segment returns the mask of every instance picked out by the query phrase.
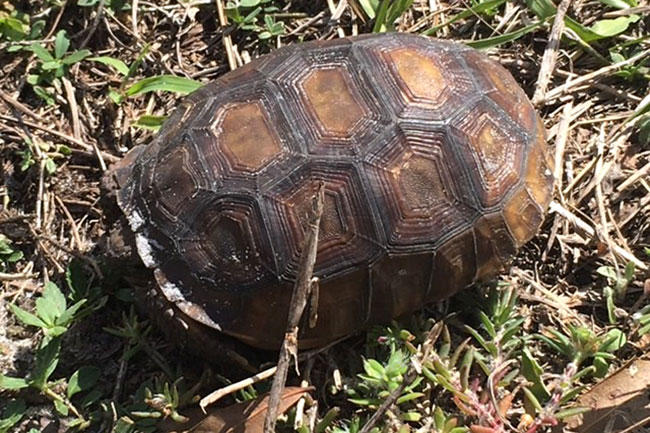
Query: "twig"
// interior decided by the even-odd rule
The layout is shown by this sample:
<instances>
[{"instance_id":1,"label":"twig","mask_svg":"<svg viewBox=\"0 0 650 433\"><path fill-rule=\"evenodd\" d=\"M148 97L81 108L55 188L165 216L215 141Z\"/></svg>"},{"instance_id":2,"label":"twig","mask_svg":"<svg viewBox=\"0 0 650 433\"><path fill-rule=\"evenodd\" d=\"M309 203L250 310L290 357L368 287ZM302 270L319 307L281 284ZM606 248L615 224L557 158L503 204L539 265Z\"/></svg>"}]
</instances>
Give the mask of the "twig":
<instances>
[{"instance_id":1,"label":"twig","mask_svg":"<svg viewBox=\"0 0 650 433\"><path fill-rule=\"evenodd\" d=\"M32 273L28 271L22 271L24 272L16 273L10 273L0 272L0 281L26 280L27 279L35 278L37 275Z\"/></svg>"},{"instance_id":2,"label":"twig","mask_svg":"<svg viewBox=\"0 0 650 433\"><path fill-rule=\"evenodd\" d=\"M70 114L73 132L73 136L78 140L81 136L81 128L79 120L79 114L78 107L75 96L75 92L73 87L69 80L64 76L62 80L64 87L70 110Z\"/></svg>"},{"instance_id":3,"label":"twig","mask_svg":"<svg viewBox=\"0 0 650 433\"><path fill-rule=\"evenodd\" d=\"M62 210L67 219L71 226L72 236L72 240L73 238L75 244L78 251L82 251L83 247L81 239L79 233L78 227L74 219L65 205L61 199L56 195L54 197L56 202Z\"/></svg>"},{"instance_id":4,"label":"twig","mask_svg":"<svg viewBox=\"0 0 650 433\"><path fill-rule=\"evenodd\" d=\"M132 28L133 34L137 37L139 37L138 25L137 18L138 4L138 0L132 0L131 11Z\"/></svg>"},{"instance_id":5,"label":"twig","mask_svg":"<svg viewBox=\"0 0 650 433\"><path fill-rule=\"evenodd\" d=\"M68 1L66 0L61 6L57 15L48 33L45 37L44 39L48 39L53 36L53 35L56 30L64 12L67 5Z\"/></svg>"},{"instance_id":6,"label":"twig","mask_svg":"<svg viewBox=\"0 0 650 433\"><path fill-rule=\"evenodd\" d=\"M276 373L271 388L268 409L264 424L264 433L274 433L281 393L285 384L291 357L297 358L298 342L298 325L307 303L313 281L313 270L317 254L319 227L324 205L324 188L321 182L316 194L312 199L312 211L308 221L298 276L294 288L290 305L287 329L280 352Z\"/></svg>"},{"instance_id":7,"label":"twig","mask_svg":"<svg viewBox=\"0 0 650 433\"><path fill-rule=\"evenodd\" d=\"M101 162L102 158L112 163L120 160L120 158L108 153L101 151L79 139L60 132L29 121L18 119L8 116L0 115L0 120L10 122L19 125L24 125L34 129L37 129L60 138L65 140L70 143L75 144L90 153L96 153Z\"/></svg>"},{"instance_id":8,"label":"twig","mask_svg":"<svg viewBox=\"0 0 650 433\"><path fill-rule=\"evenodd\" d=\"M224 33L222 37L223 44L225 49L229 66L231 70L237 69L237 63L233 51L233 47L232 40L229 34L225 34L226 28L228 24L227 17L226 17L222 0L216 0L217 11L220 25Z\"/></svg>"},{"instance_id":9,"label":"twig","mask_svg":"<svg viewBox=\"0 0 650 433\"><path fill-rule=\"evenodd\" d=\"M40 120L40 117L34 112L26 106L18 101L12 98L8 95L0 90L0 98L4 100L6 104L7 104L27 115L31 117L32 119L36 120Z\"/></svg>"},{"instance_id":10,"label":"twig","mask_svg":"<svg viewBox=\"0 0 650 433\"><path fill-rule=\"evenodd\" d=\"M650 423L650 416L647 416L641 420L623 429L616 433L630 433L634 431L638 428L643 427L647 424Z\"/></svg>"},{"instance_id":11,"label":"twig","mask_svg":"<svg viewBox=\"0 0 650 433\"><path fill-rule=\"evenodd\" d=\"M650 173L650 162L644 166L631 175L627 179L617 186L616 191L620 192L622 191L638 180L644 177Z\"/></svg>"},{"instance_id":12,"label":"twig","mask_svg":"<svg viewBox=\"0 0 650 433\"><path fill-rule=\"evenodd\" d=\"M550 212L554 212L562 216L574 225L584 231L588 236L602 241L602 237L601 230L596 230L589 224L556 201L552 201L550 205ZM627 261L633 262L638 269L646 270L648 269L647 265L638 259L630 252L624 249L613 242L612 241L611 248L615 254Z\"/></svg>"},{"instance_id":13,"label":"twig","mask_svg":"<svg viewBox=\"0 0 650 433\"><path fill-rule=\"evenodd\" d=\"M561 36L564 29L564 17L572 0L563 0L557 9L547 46L544 53L538 76L536 89L532 100L533 104L538 105L544 101L547 88L554 70L557 59Z\"/></svg>"},{"instance_id":14,"label":"twig","mask_svg":"<svg viewBox=\"0 0 650 433\"><path fill-rule=\"evenodd\" d=\"M554 171L554 176L558 191L562 194L562 187L561 189L563 175L564 161L564 155L568 138L569 128L571 117L571 113L573 109L573 105L570 100L564 107L562 117L559 123L555 142L556 150L554 164L555 164Z\"/></svg>"},{"instance_id":15,"label":"twig","mask_svg":"<svg viewBox=\"0 0 650 433\"><path fill-rule=\"evenodd\" d=\"M572 89L603 75L606 75L617 70L622 67L635 63L650 55L650 49L648 49L623 61L610 65L604 67L590 73L577 77L575 80L569 81L564 84L553 89L546 94L545 101L549 101L559 97L568 92Z\"/></svg>"},{"instance_id":16,"label":"twig","mask_svg":"<svg viewBox=\"0 0 650 433\"><path fill-rule=\"evenodd\" d=\"M199 404L202 410L205 412L205 408L219 400L225 396L240 390L274 375L277 370L277 366L265 370L250 377L221 388L209 394L200 400Z\"/></svg>"},{"instance_id":17,"label":"twig","mask_svg":"<svg viewBox=\"0 0 650 433\"><path fill-rule=\"evenodd\" d=\"M79 49L84 49L95 32L101 19L103 12L104 8L105 0L100 0L97 8L95 16L92 23L86 36L80 45Z\"/></svg>"}]
</instances>

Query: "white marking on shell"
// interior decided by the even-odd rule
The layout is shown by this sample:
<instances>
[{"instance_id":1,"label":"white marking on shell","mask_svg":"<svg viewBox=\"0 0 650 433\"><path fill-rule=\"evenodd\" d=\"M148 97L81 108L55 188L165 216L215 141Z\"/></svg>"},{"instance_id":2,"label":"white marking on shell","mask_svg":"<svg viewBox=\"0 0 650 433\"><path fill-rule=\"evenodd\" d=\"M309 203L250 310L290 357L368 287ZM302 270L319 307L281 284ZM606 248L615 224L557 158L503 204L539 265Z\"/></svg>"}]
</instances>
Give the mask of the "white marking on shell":
<instances>
[{"instance_id":1,"label":"white marking on shell","mask_svg":"<svg viewBox=\"0 0 650 433\"><path fill-rule=\"evenodd\" d=\"M132 231L136 232L141 228L144 223L144 220L142 216L137 210L133 209L127 217Z\"/></svg>"},{"instance_id":2,"label":"white marking on shell","mask_svg":"<svg viewBox=\"0 0 650 433\"><path fill-rule=\"evenodd\" d=\"M180 289L174 284L168 281L166 281L160 285L161 289L165 295L168 300L174 303L185 302L185 298Z\"/></svg>"},{"instance_id":3,"label":"white marking on shell","mask_svg":"<svg viewBox=\"0 0 650 433\"><path fill-rule=\"evenodd\" d=\"M136 233L136 246L139 254L145 266L149 268L153 268L157 266L157 263L153 256L152 251L151 245L149 244L148 240L144 235L140 233Z\"/></svg>"}]
</instances>

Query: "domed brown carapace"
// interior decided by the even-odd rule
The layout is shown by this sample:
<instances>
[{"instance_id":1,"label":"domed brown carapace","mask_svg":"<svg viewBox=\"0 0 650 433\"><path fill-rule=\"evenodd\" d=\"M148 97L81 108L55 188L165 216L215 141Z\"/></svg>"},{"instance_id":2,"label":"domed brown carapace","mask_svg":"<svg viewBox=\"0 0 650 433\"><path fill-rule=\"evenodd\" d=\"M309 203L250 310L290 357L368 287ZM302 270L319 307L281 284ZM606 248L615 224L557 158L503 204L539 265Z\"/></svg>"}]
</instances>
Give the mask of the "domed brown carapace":
<instances>
[{"instance_id":1,"label":"domed brown carapace","mask_svg":"<svg viewBox=\"0 0 650 433\"><path fill-rule=\"evenodd\" d=\"M151 144L132 156L117 199L135 234L138 252L146 266L153 269L162 297L189 318L259 348L277 348L283 336L288 307L302 247L310 201L320 181L324 186L324 206L314 273L321 279L317 326L300 330L301 347L320 346L373 323L385 322L497 273L515 252L537 232L551 198L552 182L550 162L546 156L543 126L523 91L504 68L476 51L459 44L405 34L383 34L292 45L255 60L193 93L180 104Z\"/></svg>"}]
</instances>

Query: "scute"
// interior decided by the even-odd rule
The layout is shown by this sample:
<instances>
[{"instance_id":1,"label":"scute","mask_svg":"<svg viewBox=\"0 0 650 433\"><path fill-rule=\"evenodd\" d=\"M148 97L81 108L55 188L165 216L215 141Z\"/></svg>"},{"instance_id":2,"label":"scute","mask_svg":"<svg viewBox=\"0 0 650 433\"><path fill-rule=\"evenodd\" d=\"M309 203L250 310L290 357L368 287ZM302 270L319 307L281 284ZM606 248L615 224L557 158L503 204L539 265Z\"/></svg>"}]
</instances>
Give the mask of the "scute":
<instances>
[{"instance_id":1,"label":"scute","mask_svg":"<svg viewBox=\"0 0 650 433\"><path fill-rule=\"evenodd\" d=\"M153 268L163 299L192 319L258 348L277 349L282 339L289 301L302 250L311 199L320 184L325 189L315 274L319 278L320 296L316 328L301 327L300 347L322 346L370 324L412 312L427 302L443 299L470 284L493 277L538 230L553 194L552 162L547 157L543 125L523 91L505 69L483 55L463 45L413 35L394 33L289 45L224 76L187 97L148 148L132 152L116 170L119 182L118 202L135 232L138 250L146 266Z\"/></svg>"}]
</instances>

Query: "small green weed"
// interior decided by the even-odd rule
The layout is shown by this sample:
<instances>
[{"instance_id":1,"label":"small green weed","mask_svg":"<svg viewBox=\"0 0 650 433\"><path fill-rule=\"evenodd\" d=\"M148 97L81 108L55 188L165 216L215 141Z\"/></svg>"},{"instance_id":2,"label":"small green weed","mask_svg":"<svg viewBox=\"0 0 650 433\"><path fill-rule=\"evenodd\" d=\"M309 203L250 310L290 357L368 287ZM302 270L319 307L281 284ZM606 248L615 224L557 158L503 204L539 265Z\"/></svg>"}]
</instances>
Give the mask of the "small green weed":
<instances>
[{"instance_id":1,"label":"small green weed","mask_svg":"<svg viewBox=\"0 0 650 433\"><path fill-rule=\"evenodd\" d=\"M373 359L367 359L363 361L364 374L357 375L361 380L357 388L350 389L348 395L351 402L361 406L377 407L395 390L401 385L408 368L409 359L409 355L399 350L394 350L391 354L387 362L383 364ZM397 400L398 405L421 397L423 393L414 391L420 384L423 378L418 378L403 389L403 392Z\"/></svg>"},{"instance_id":2,"label":"small green weed","mask_svg":"<svg viewBox=\"0 0 650 433\"><path fill-rule=\"evenodd\" d=\"M33 44L27 49L34 53L39 60L35 72L28 75L27 82L31 84L35 93L50 105L54 105L54 98L49 88L53 86L58 91L60 91L61 85L60 80L67 72L70 66L82 60L90 55L90 51L85 49L69 53L70 41L64 29L57 33L54 44L54 50L51 52L38 42Z\"/></svg>"},{"instance_id":3,"label":"small green weed","mask_svg":"<svg viewBox=\"0 0 650 433\"><path fill-rule=\"evenodd\" d=\"M285 31L284 23L280 21L276 21L272 14L279 11L278 7L274 5L272 0L240 0L238 1L227 1L225 9L228 17L239 29L255 33L259 40L264 41L275 37L284 35ZM259 24L259 17L262 17L262 25Z\"/></svg>"},{"instance_id":4,"label":"small green weed","mask_svg":"<svg viewBox=\"0 0 650 433\"><path fill-rule=\"evenodd\" d=\"M43 170L47 175L51 175L55 173L57 169L57 160L63 159L71 154L71 150L68 146L61 144L50 144L42 141L34 142L29 138L25 138L25 149L16 152L21 159L19 166L21 171L26 171L35 165L40 160L43 165Z\"/></svg>"},{"instance_id":5,"label":"small green weed","mask_svg":"<svg viewBox=\"0 0 650 433\"><path fill-rule=\"evenodd\" d=\"M97 62L110 67L122 76L121 82L119 88L109 88L108 95L111 100L116 104L120 104L127 98L154 91L164 91L171 92L183 95L188 94L199 88L202 84L198 81L182 77L170 75L163 75L148 77L129 84L131 78L138 69L147 53L149 48L145 47L140 53L134 62L128 65L121 60L116 58L105 56L87 58L88 60ZM156 131L160 128L166 119L166 116L155 116L146 114L139 117L133 125L140 128Z\"/></svg>"},{"instance_id":6,"label":"small green weed","mask_svg":"<svg viewBox=\"0 0 650 433\"><path fill-rule=\"evenodd\" d=\"M66 299L58 287L53 282L47 282L43 291L43 295L36 300L36 314L32 314L13 304L9 306L12 311L20 321L27 325L39 327L43 330L45 337L43 341L45 345L50 342L53 338L61 336L73 322L77 313L86 302L85 299L77 302L69 307L67 307Z\"/></svg>"},{"instance_id":7,"label":"small green weed","mask_svg":"<svg viewBox=\"0 0 650 433\"><path fill-rule=\"evenodd\" d=\"M74 416L68 427L82 429L88 427L92 421L80 411L91 406L102 397L102 392L96 385L100 376L100 369L94 366L82 366L67 378L52 379L59 362L63 335L80 318L104 305L107 297L91 296L79 299L81 293L88 294L93 293L97 290L78 287L82 280L79 274L80 270L68 269L67 281L71 289L72 305L68 305L68 301L57 285L52 282L46 283L42 294L35 302L35 312L31 313L13 304L9 306L14 315L25 325L39 328L43 333L43 337L35 353L34 366L26 377L13 377L0 374L0 389L17 391L26 388L35 389L52 402L57 412L63 416ZM12 410L14 415L6 418L10 421L16 419L19 406L17 402ZM0 433L3 425L0 420Z\"/></svg>"},{"instance_id":8,"label":"small green weed","mask_svg":"<svg viewBox=\"0 0 650 433\"><path fill-rule=\"evenodd\" d=\"M410 8L414 0L359 0L359 3L367 16L371 19L376 19L372 31L375 33L391 31L395 31L395 22Z\"/></svg>"},{"instance_id":9,"label":"small green weed","mask_svg":"<svg viewBox=\"0 0 650 433\"><path fill-rule=\"evenodd\" d=\"M603 289L603 294L605 297L609 322L614 325L618 320L615 313L615 300L620 301L624 299L629 285L634 279L635 268L634 263L630 262L626 265L623 275L616 268L609 266L601 266L595 271L600 275L606 277L608 283Z\"/></svg>"},{"instance_id":10,"label":"small green weed","mask_svg":"<svg viewBox=\"0 0 650 433\"><path fill-rule=\"evenodd\" d=\"M34 367L26 378L0 375L0 389L13 390L18 390L29 387L35 389L52 401L58 413L64 416L73 414L75 418L70 427L86 428L90 423L81 413L71 401L72 397L82 392L85 394L81 405L86 406L100 397L101 393L93 389L99 377L100 372L98 368L90 366L85 366L76 371L69 379L52 380L51 378L59 362L61 345L61 337L67 330L74 320L76 315L84 304L85 300L80 301L68 307L65 297L54 283L48 282L44 288L43 295L36 300L36 314L32 314L14 305L9 306L12 311L20 321L29 326L35 326L41 328L44 333L44 337L36 351ZM61 385L66 385L65 394L61 390Z\"/></svg>"},{"instance_id":11,"label":"small green weed","mask_svg":"<svg viewBox=\"0 0 650 433\"><path fill-rule=\"evenodd\" d=\"M45 20L37 20L30 24L31 19L29 15L16 9L11 2L6 2L1 6L7 10L0 10L0 41L4 40L10 42L15 42L35 39L41 36L43 30L45 25ZM10 45L8 51L15 51L21 47L15 45Z\"/></svg>"},{"instance_id":12,"label":"small green weed","mask_svg":"<svg viewBox=\"0 0 650 433\"><path fill-rule=\"evenodd\" d=\"M581 327L570 326L568 335L553 329L532 337L524 327L524 318L517 314L517 297L513 288L506 287L498 290L492 290L483 302L484 307L477 314L480 327L464 326L470 337L455 343L446 325L439 321L422 339L418 330L413 334L397 326L392 326L379 341L390 349L385 358L366 359L363 364L364 372L358 375L358 381L346 391L350 401L364 408L377 408L391 392L399 388L411 368L417 368L418 374L401 392L391 419L397 418L403 423L432 426L436 432L466 432L503 433L519 429L531 433L556 424L562 419L580 412L585 409L570 407L571 403L582 389L581 380L590 377L603 377L607 372L616 351L626 344L626 335L615 328L601 335ZM552 374L536 360L533 352L539 348L535 341L541 341L569 359L561 374ZM523 399L525 412L512 408L517 394ZM342 424L341 429L353 431L355 424ZM458 411L455 416L449 405L450 399ZM643 317L645 325L650 319Z\"/></svg>"},{"instance_id":13,"label":"small green weed","mask_svg":"<svg viewBox=\"0 0 650 433\"><path fill-rule=\"evenodd\" d=\"M12 264L17 262L23 258L24 256L23 252L12 247L13 241L6 236L0 232L0 271L7 271Z\"/></svg>"}]
</instances>

